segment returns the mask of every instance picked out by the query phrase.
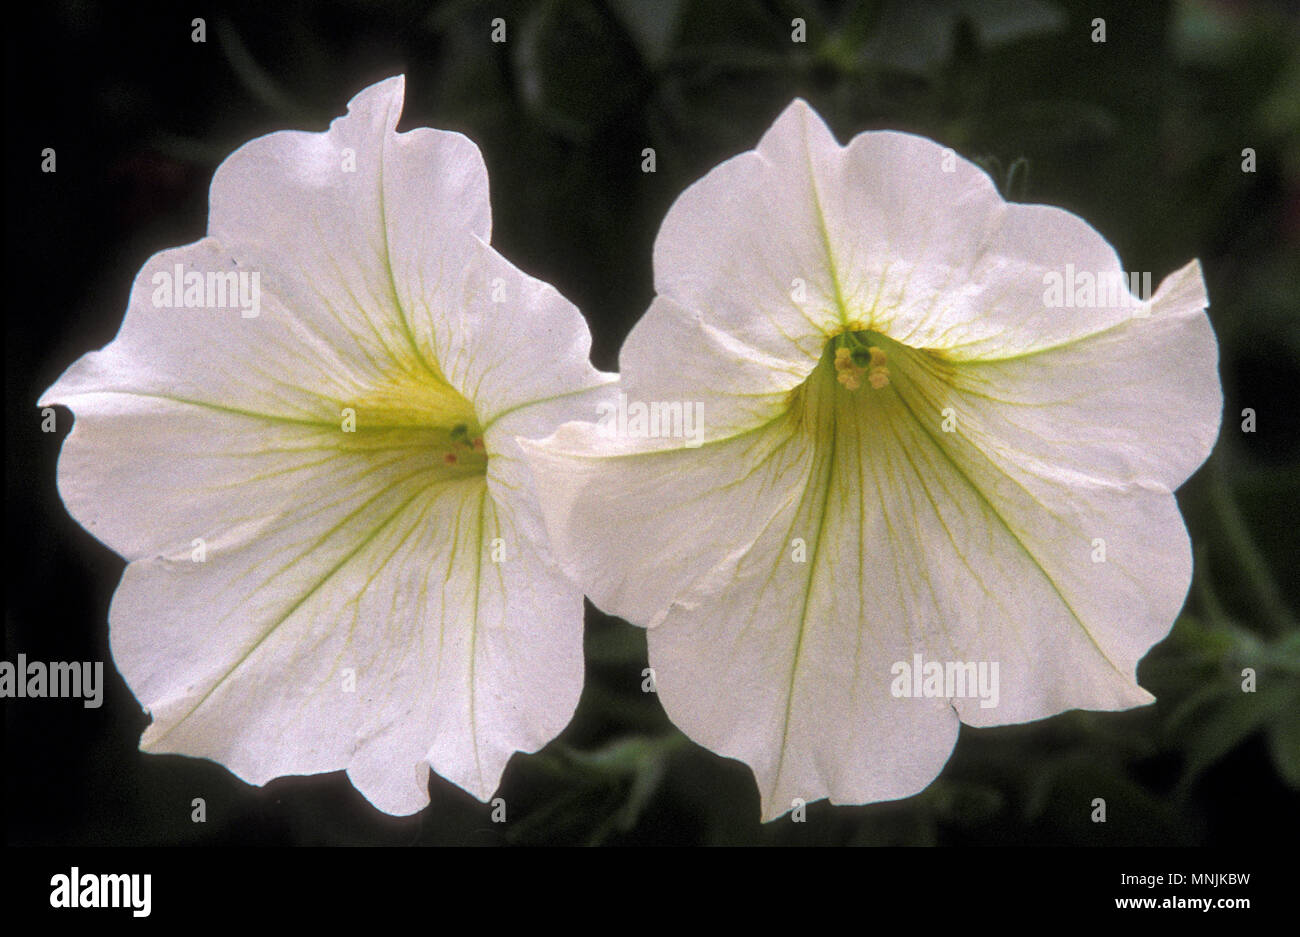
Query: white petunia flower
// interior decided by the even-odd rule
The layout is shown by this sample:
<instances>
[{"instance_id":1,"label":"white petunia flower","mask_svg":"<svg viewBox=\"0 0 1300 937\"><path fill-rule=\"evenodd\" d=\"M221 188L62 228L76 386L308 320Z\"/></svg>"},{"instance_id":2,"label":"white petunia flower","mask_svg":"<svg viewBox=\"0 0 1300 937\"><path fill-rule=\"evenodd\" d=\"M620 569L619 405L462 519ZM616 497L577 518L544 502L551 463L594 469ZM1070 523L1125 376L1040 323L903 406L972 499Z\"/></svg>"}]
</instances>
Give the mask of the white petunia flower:
<instances>
[{"instance_id":1,"label":"white petunia flower","mask_svg":"<svg viewBox=\"0 0 1300 937\"><path fill-rule=\"evenodd\" d=\"M1196 261L1168 277L1146 303L1132 298L1112 247L1080 218L1054 207L1006 203L982 170L929 140L896 132L863 133L841 148L816 113L796 100L751 151L724 162L679 197L663 224L654 251L656 298L623 347L619 419L565 426L545 442L527 443L557 557L601 608L648 628L650 662L665 711L694 741L753 766L767 820L815 798L860 803L904 797L924 788L946 763L962 722L981 727L1039 719L1071 708L1123 709L1152 701L1135 679L1137 661L1168 632L1190 585L1190 546L1172 491L1205 459L1217 435L1222 397L1203 281ZM699 439L686 439L674 422L677 408L703 418Z\"/></svg>"},{"instance_id":2,"label":"white petunia flower","mask_svg":"<svg viewBox=\"0 0 1300 937\"><path fill-rule=\"evenodd\" d=\"M78 417L60 456L58 486L68 510L84 527L129 561L109 612L113 659L152 719L140 743L146 751L209 757L255 785L279 776L346 769L353 784L381 811L407 815L427 805L428 767L485 801L493 792L513 751L537 749L557 734L571 718L582 684L582 598L553 562L517 436L544 435L591 406L582 396L611 381L588 363L589 336L579 312L551 287L520 272L489 247L490 210L486 169L475 144L460 134L424 129L397 134L405 83L397 76L360 92L326 133L279 132L251 141L224 160L212 183L207 237L151 258L135 280L125 320L114 342L74 363L40 399L72 408Z\"/></svg>"}]
</instances>

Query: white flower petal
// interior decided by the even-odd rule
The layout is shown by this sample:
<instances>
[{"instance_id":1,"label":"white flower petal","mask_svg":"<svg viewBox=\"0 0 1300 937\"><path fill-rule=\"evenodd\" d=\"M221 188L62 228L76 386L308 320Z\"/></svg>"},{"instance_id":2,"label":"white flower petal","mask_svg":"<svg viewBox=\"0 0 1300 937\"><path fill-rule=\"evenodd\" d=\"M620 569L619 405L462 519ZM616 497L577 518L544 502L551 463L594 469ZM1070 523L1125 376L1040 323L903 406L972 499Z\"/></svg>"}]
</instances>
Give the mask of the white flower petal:
<instances>
[{"instance_id":1,"label":"white flower petal","mask_svg":"<svg viewBox=\"0 0 1300 937\"><path fill-rule=\"evenodd\" d=\"M394 359L419 368L432 352L431 334L437 319L418 315L418 306L437 307L443 298L459 296L478 240L491 239L487 172L475 143L458 133L422 128L398 135L394 131L402 109L404 79L396 76L364 90L349 103L349 114L332 122L328 133L282 131L253 140L236 151L219 168L212 183L209 235L224 244L238 244L240 265L263 272L263 286L278 297L285 308L310 319L311 329L333 348L358 348L355 363L367 362L382 373Z\"/></svg>"},{"instance_id":2,"label":"white flower petal","mask_svg":"<svg viewBox=\"0 0 1300 937\"><path fill-rule=\"evenodd\" d=\"M1053 206L1006 204L981 168L921 137L886 131L860 134L841 149L819 116L801 100L794 101L763 136L756 149L727 160L681 194L668 213L655 244L656 304L674 303L673 324L647 316L630 335L620 360L632 396L662 400L662 382L679 392L676 375L651 367L670 327L679 342L686 328L701 345L689 354L712 362L701 370L728 380L731 370L763 365L770 376L749 386L749 394L786 393L803 380L819 358L827 338L846 330L875 330L914 347L941 349L953 360L981 360L1059 345L1111 327L1133 315L1127 301L1084 309L1054 309L1043 305L1045 275L1065 273L1065 263L1095 276L1123 276L1117 254L1099 234L1080 218ZM706 396L714 427L731 426L730 407L738 402Z\"/></svg>"},{"instance_id":3,"label":"white flower petal","mask_svg":"<svg viewBox=\"0 0 1300 937\"><path fill-rule=\"evenodd\" d=\"M492 794L512 752L536 750L568 724L582 685L582 599L552 561L515 435L548 433L563 420L591 412L582 394L609 381L587 363L589 340L579 312L549 287L520 273L489 248L486 175L476 147L459 135L427 130L395 135L403 84L396 78L361 92L327 134L279 133L251 142L224 163L214 179L209 237L151 258L135 281L125 322L113 344L76 362L40 400L70 406L78 417L59 460L59 489L72 516L130 561L110 611L113 658L152 719L141 747L212 758L254 784L282 775L346 769L358 789L384 812L407 815L426 805L428 766L483 800ZM260 313L248 319L236 308L166 308L155 305L156 276L182 271L259 274ZM494 304L487 286L498 279L513 302Z\"/></svg>"}]
</instances>

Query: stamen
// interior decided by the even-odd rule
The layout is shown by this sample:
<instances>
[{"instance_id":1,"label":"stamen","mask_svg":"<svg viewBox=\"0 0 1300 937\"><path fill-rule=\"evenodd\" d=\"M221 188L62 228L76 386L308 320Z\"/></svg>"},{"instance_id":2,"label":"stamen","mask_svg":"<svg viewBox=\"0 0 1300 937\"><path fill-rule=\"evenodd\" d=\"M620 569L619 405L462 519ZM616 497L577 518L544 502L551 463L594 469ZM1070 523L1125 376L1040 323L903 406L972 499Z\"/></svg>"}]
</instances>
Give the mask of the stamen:
<instances>
[{"instance_id":1,"label":"stamen","mask_svg":"<svg viewBox=\"0 0 1300 937\"><path fill-rule=\"evenodd\" d=\"M867 345L853 333L844 333L836 339L840 343L835 352L834 363L838 382L851 391L859 389L864 374L873 389L881 389L889 383L889 372L886 366L887 356L881 348Z\"/></svg>"},{"instance_id":2,"label":"stamen","mask_svg":"<svg viewBox=\"0 0 1300 937\"><path fill-rule=\"evenodd\" d=\"M889 371L885 365L887 358L886 353L880 348L873 346L869 348L870 360L867 377L873 389L881 389L889 383Z\"/></svg>"}]
</instances>

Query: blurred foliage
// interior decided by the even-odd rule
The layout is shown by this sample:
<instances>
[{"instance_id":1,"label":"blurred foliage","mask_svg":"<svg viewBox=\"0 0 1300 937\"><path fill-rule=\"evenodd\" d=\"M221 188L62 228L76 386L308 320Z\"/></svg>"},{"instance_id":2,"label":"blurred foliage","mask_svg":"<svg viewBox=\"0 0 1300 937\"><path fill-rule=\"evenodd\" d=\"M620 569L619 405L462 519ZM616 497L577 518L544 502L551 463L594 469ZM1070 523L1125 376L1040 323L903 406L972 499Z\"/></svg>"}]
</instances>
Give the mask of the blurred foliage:
<instances>
[{"instance_id":1,"label":"blurred foliage","mask_svg":"<svg viewBox=\"0 0 1300 937\"><path fill-rule=\"evenodd\" d=\"M135 722L104 736L96 755L113 764L146 762L102 792L112 810L63 833L68 840L480 843L1246 843L1295 835L1300 766L1300 576L1296 576L1300 419L1295 390L1300 373L1300 17L1287 3L1022 0L832 3L774 0L480 0L235 4L211 16L208 48L185 48L189 17L168 5L134 4L125 22L94 4L64 0L53 15L70 52L89 42L152 43L155 56L100 58L86 75L86 136L111 154L104 222L121 230L111 253L95 245L97 268L110 287L76 301L106 341L120 317L125 285L149 252L202 233L204 188L218 162L251 135L287 127L321 129L362 86L400 70L409 76L404 128L429 125L466 131L484 151L494 192L494 244L524 269L556 284L590 319L596 364L613 370L621 341L652 298L651 244L675 195L721 160L749 148L793 96L807 97L844 141L862 129L893 128L924 134L981 163L1010 199L1060 205L1083 216L1114 244L1127 268L1162 276L1196 256L1205 266L1226 397L1222 438L1209 463L1179 492L1197 563L1186 611L1139 669L1157 704L1124 713L1073 712L1024 726L963 731L949 765L929 789L905 801L856 807L809 804L806 823L758 824L758 794L748 768L696 747L672 727L654 695L642 692L645 634L588 607L586 688L573 725L541 753L512 760L502 789L510 822L491 824L490 808L434 777L432 807L410 821L378 817L342 780L284 781L253 791L209 764L134 755ZM207 829L157 818L153 803L197 789L211 792ZM84 334L49 351L63 363L84 348ZM506 19L508 42L489 43L492 17ZM1090 822L1092 798L1107 799L1108 823ZM656 149L657 172L641 172L642 148ZM807 42L791 42L793 19L806 21ZM1242 409L1256 411L1256 432L1242 432ZM1242 692L1244 669L1254 669L1257 692ZM1256 151L1257 171L1241 170L1246 147ZM1095 18L1105 19L1106 42L1092 42Z\"/></svg>"}]
</instances>

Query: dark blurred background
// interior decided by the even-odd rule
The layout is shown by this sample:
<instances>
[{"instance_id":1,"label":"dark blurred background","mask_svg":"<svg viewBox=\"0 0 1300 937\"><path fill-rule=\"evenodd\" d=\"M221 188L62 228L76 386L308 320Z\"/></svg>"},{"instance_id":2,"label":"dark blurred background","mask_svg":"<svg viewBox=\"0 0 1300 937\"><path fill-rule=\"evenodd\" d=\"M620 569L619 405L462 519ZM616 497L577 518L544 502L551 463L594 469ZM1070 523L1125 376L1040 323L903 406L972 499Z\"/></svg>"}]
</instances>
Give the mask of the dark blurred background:
<instances>
[{"instance_id":1,"label":"dark blurred background","mask_svg":"<svg viewBox=\"0 0 1300 937\"><path fill-rule=\"evenodd\" d=\"M1300 394L1300 11L1289 3L1036 0L832 3L767 0L581 0L422 2L407 0L206 4L51 1L6 10L5 659L105 660L106 703L91 711L76 700L5 700L6 841L13 844L322 843L373 844L537 843L1294 844L1300 813L1300 534ZM479 144L491 175L495 246L525 271L554 284L588 316L597 366L615 370L619 345L652 297L651 243L668 206L684 188L721 160L751 147L792 97L805 96L844 141L863 129L894 128L927 135L982 163L1009 199L1056 204L1082 215L1116 246L1126 270L1152 271L1154 282L1195 256L1205 265L1226 398L1222 435L1211 460L1179 492L1198 562L1187 605L1170 636L1142 662L1140 680L1160 701L1129 713L1070 713L1029 725L962 732L949 766L926 791L905 801L857 807L810 804L806 823L758 824L758 794L749 770L685 741L640 683L646 644L641 630L587 609L587 685L574 723L539 755L514 757L502 783L510 822L492 824L488 807L434 775L429 809L400 820L374 811L340 773L249 787L210 762L137 752L146 718L110 663L106 611L124 563L69 518L54 488L57 450L72 420L60 409L58 433L42 434L35 399L69 363L116 334L133 276L152 253L204 235L207 186L220 160L249 138L279 129L323 130L361 88L398 72L408 76L403 129L427 125L464 132ZM1107 799L1107 823L1090 822L1092 798ZM1241 692L1242 668L1256 668L1258 692ZM191 823L192 798L206 799L207 823ZM492 18L506 20L507 43L490 42ZM43 148L57 150L57 173L41 172ZM642 173L642 148L656 149L657 172ZM206 43L191 41L195 16L206 19ZM806 21L807 42L791 42L793 19ZM1242 432L1242 409L1255 410L1255 432ZM1255 150L1255 172L1243 172L1243 148ZM1105 43L1093 42L1095 19L1105 19Z\"/></svg>"}]
</instances>

